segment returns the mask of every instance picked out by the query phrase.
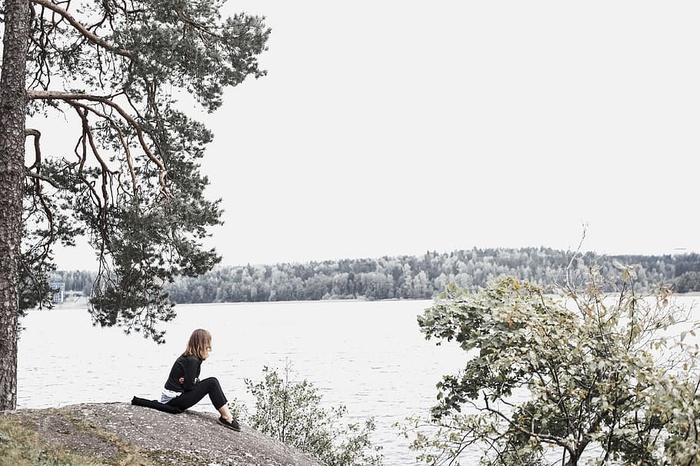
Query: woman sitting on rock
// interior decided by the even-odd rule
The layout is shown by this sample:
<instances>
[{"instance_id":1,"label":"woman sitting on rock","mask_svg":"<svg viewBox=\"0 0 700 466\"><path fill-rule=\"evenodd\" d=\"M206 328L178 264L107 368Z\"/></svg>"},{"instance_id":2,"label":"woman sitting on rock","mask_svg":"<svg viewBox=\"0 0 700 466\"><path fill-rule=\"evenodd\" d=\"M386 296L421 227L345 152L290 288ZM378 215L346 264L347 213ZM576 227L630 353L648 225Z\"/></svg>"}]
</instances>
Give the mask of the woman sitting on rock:
<instances>
[{"instance_id":1,"label":"woman sitting on rock","mask_svg":"<svg viewBox=\"0 0 700 466\"><path fill-rule=\"evenodd\" d=\"M203 329L197 329L191 335L184 353L178 357L173 365L163 390L160 402L184 411L198 403L205 395L209 395L211 402L221 415L218 420L223 425L236 431L240 431L239 423L234 419L228 407L226 398L218 380L214 377L210 377L203 380L199 380L200 371L202 362L207 359L212 345L211 333Z\"/></svg>"}]
</instances>

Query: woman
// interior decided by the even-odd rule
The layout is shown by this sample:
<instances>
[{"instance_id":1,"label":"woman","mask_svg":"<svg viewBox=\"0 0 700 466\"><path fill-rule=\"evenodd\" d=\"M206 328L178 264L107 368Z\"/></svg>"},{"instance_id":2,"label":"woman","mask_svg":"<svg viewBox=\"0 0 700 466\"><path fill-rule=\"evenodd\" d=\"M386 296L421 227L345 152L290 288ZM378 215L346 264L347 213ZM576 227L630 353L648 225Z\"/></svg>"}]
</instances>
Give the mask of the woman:
<instances>
[{"instance_id":1,"label":"woman","mask_svg":"<svg viewBox=\"0 0 700 466\"><path fill-rule=\"evenodd\" d=\"M205 395L209 395L211 402L221 415L218 420L222 425L239 432L240 426L229 411L226 398L217 379L212 377L200 381L199 378L202 361L206 360L211 350L211 335L207 330L197 329L191 335L184 353L178 357L173 365L163 390L161 402L179 409L183 411L193 406L201 400Z\"/></svg>"}]
</instances>

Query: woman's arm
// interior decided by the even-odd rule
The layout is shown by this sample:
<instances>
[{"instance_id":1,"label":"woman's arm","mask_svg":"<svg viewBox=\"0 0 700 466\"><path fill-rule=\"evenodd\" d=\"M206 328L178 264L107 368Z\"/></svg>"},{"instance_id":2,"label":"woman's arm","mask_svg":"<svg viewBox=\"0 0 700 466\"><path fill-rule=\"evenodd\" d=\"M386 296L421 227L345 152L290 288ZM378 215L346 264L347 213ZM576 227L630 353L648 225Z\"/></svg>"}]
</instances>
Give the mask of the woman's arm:
<instances>
[{"instance_id":1,"label":"woman's arm","mask_svg":"<svg viewBox=\"0 0 700 466\"><path fill-rule=\"evenodd\" d=\"M198 358L194 357L187 357L182 359L183 375L181 378L184 391L189 391L193 389L195 384L198 382L198 377L200 372L200 368L201 362Z\"/></svg>"}]
</instances>

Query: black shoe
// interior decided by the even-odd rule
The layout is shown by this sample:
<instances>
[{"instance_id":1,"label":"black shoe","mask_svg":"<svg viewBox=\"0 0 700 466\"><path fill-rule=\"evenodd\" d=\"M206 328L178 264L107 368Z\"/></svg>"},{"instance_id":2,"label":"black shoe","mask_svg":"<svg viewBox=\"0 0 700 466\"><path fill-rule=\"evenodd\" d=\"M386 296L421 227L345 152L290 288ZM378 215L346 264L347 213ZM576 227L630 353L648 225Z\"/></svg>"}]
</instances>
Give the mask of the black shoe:
<instances>
[{"instance_id":1,"label":"black shoe","mask_svg":"<svg viewBox=\"0 0 700 466\"><path fill-rule=\"evenodd\" d=\"M234 418L230 421L225 420L223 417L219 417L218 422L226 427L231 429L235 431L241 431L241 429L239 424Z\"/></svg>"}]
</instances>

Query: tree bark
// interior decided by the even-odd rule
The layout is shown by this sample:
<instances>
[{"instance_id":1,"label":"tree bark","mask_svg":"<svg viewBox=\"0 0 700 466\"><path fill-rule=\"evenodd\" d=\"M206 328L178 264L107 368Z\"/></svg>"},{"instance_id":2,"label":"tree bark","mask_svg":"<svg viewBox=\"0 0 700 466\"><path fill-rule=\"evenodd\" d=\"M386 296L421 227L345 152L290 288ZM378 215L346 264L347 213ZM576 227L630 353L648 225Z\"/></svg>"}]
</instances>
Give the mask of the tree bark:
<instances>
[{"instance_id":1,"label":"tree bark","mask_svg":"<svg viewBox=\"0 0 700 466\"><path fill-rule=\"evenodd\" d=\"M19 325L19 285L23 202L23 193L25 128L27 103L26 88L26 69L29 33L29 2L25 0L5 0L5 23L3 46L2 68L0 74L0 410L15 409L17 396L17 345Z\"/></svg>"}]
</instances>

